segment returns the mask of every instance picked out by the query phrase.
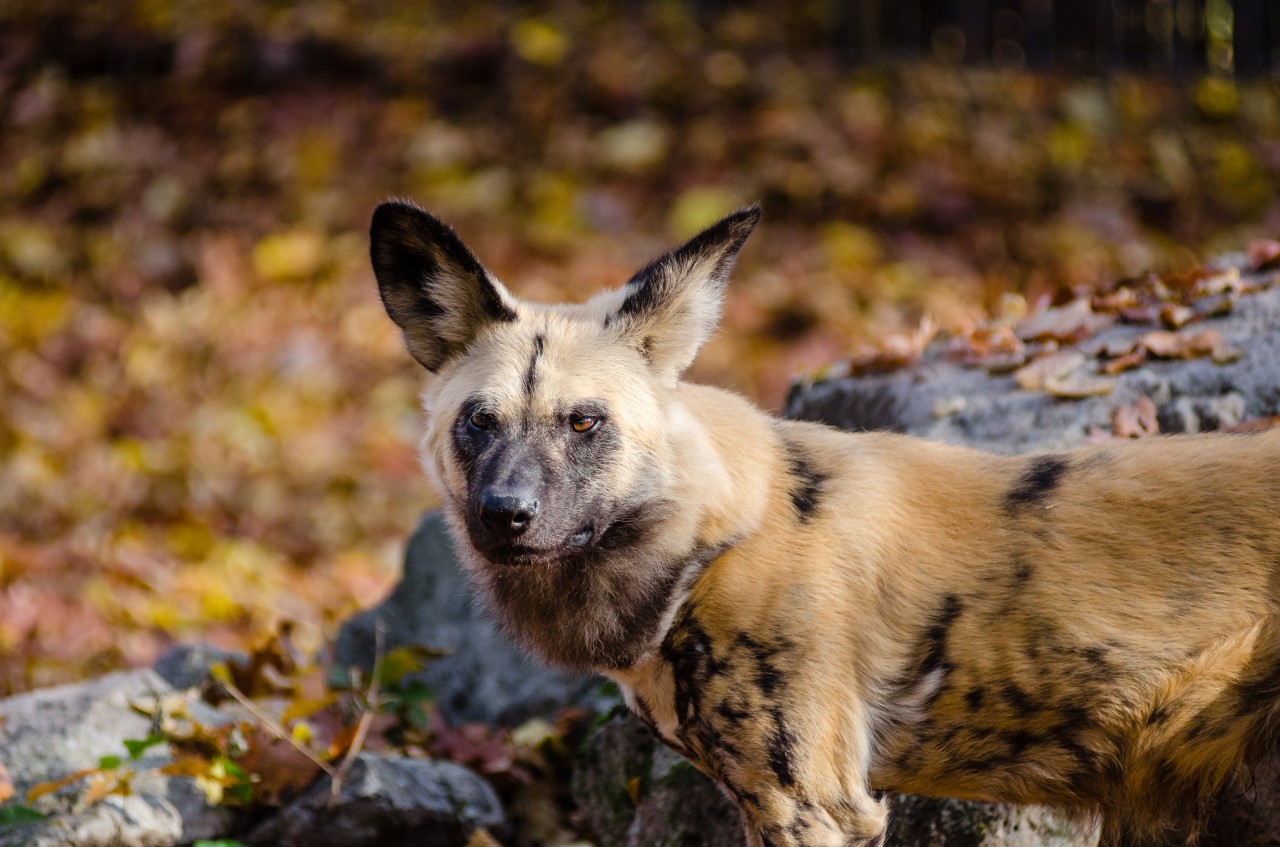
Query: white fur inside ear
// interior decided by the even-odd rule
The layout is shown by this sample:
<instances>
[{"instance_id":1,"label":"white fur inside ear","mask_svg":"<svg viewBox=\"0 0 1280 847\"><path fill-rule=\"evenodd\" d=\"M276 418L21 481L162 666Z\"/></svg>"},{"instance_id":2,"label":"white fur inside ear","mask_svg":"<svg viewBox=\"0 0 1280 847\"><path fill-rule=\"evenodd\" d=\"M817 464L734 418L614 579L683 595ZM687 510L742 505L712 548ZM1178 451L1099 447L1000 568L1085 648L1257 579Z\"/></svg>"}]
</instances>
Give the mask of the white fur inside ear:
<instances>
[{"instance_id":1,"label":"white fur inside ear","mask_svg":"<svg viewBox=\"0 0 1280 847\"><path fill-rule=\"evenodd\" d=\"M750 207L728 217L696 236L684 245L655 260L635 275L622 289L620 306L606 319L606 327L613 327L663 375L674 380L690 365L698 350L714 330L719 320L724 288L738 252L759 219L759 207Z\"/></svg>"}]
</instances>

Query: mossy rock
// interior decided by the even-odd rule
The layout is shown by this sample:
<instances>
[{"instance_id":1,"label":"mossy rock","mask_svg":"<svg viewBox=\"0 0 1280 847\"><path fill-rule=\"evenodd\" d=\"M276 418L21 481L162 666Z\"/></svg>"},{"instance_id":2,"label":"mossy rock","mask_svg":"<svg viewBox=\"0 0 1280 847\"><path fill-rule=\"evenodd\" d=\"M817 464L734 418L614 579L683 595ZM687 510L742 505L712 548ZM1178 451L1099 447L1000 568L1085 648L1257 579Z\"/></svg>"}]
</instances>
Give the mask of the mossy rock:
<instances>
[{"instance_id":1,"label":"mossy rock","mask_svg":"<svg viewBox=\"0 0 1280 847\"><path fill-rule=\"evenodd\" d=\"M582 746L571 790L600 847L743 847L745 840L739 811L714 782L660 742L622 706L599 719ZM894 813L887 847L1093 847L1097 837L1072 827L1064 818L1044 808L1003 806L900 795L893 800Z\"/></svg>"}]
</instances>

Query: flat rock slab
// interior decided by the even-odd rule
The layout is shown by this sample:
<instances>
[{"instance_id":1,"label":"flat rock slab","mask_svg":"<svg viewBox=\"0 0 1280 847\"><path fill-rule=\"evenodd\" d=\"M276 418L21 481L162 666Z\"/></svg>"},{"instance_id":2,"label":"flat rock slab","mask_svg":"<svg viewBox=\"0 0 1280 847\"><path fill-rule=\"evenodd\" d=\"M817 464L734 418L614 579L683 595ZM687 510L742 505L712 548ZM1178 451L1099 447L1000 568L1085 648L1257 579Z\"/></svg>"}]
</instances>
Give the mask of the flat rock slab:
<instances>
[{"instance_id":1,"label":"flat rock slab","mask_svg":"<svg viewBox=\"0 0 1280 847\"><path fill-rule=\"evenodd\" d=\"M335 847L462 847L478 827L500 832L505 826L505 814L491 786L477 775L453 763L403 757L359 755L343 785L337 806L329 809L329 785L326 779L312 785L295 801L256 829L247 840L252 844L267 847L310 847L317 844Z\"/></svg>"},{"instance_id":2,"label":"flat rock slab","mask_svg":"<svg viewBox=\"0 0 1280 847\"><path fill-rule=\"evenodd\" d=\"M1237 361L1220 365L1207 358L1150 362L1118 375L1112 393L1080 399L1060 399L1041 392L1021 390L1012 375L995 375L948 360L944 344L932 344L915 366L886 374L839 378L794 388L784 410L789 417L818 421L855 431L889 430L1003 454L1059 449L1084 443L1091 427L1110 429L1112 409L1148 396L1158 408L1162 432L1191 432L1280 413L1280 287L1242 296L1230 314L1188 326L1188 330L1216 329L1228 346L1244 352ZM1120 347L1154 328L1120 323L1079 344L1078 349L1090 356L1105 346Z\"/></svg>"},{"instance_id":3,"label":"flat rock slab","mask_svg":"<svg viewBox=\"0 0 1280 847\"><path fill-rule=\"evenodd\" d=\"M145 669L112 674L88 682L45 689L0 700L0 759L10 771L19 799L36 784L57 780L79 770L95 767L103 756L127 757L123 740L147 738L151 721L132 707L133 703L174 692L172 687L153 671ZM113 796L84 809L85 780L38 799L34 808L50 816L47 820L0 830L0 845L73 845L83 847L168 847L214 837L232 830L238 817L234 809L210 806L190 780L148 776L134 783L134 796ZM165 744L150 748L135 766L140 773L172 762ZM216 720L214 712L205 717Z\"/></svg>"}]
</instances>

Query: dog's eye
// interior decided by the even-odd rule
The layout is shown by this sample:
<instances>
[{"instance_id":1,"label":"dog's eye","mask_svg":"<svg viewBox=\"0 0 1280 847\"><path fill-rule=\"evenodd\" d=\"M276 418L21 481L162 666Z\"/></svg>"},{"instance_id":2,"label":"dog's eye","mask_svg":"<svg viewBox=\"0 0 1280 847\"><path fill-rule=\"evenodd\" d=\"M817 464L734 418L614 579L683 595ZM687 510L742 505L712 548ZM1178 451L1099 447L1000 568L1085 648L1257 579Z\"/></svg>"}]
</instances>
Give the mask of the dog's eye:
<instances>
[{"instance_id":1,"label":"dog's eye","mask_svg":"<svg viewBox=\"0 0 1280 847\"><path fill-rule=\"evenodd\" d=\"M575 414L570 416L569 422L574 431L580 433L585 433L591 431L599 424L600 418L595 416L584 416Z\"/></svg>"},{"instance_id":2,"label":"dog's eye","mask_svg":"<svg viewBox=\"0 0 1280 847\"><path fill-rule=\"evenodd\" d=\"M493 415L485 412L476 412L469 417L468 423L473 429L484 431L491 429L496 425L496 420Z\"/></svg>"}]
</instances>

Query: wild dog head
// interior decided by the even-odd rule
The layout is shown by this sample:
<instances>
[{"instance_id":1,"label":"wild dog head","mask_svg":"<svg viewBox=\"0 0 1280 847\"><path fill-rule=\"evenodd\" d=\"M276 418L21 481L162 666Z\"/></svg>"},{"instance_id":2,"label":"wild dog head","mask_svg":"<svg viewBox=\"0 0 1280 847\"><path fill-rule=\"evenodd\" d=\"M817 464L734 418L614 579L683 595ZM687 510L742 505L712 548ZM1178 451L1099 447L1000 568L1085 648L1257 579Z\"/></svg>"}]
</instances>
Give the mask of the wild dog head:
<instances>
[{"instance_id":1,"label":"wild dog head","mask_svg":"<svg viewBox=\"0 0 1280 847\"><path fill-rule=\"evenodd\" d=\"M634 642L665 608L689 557L699 555L679 504L682 469L677 468L673 439L687 426L672 399L680 377L718 321L722 291L738 251L760 218L758 207L744 208L644 267L623 286L578 305L542 305L517 300L479 261L448 226L413 204L389 201L376 209L371 226L371 257L384 306L403 333L408 351L433 375L422 397L428 425L422 444L424 464L444 498L454 530L480 588L508 630L550 660L578 667L622 666L634 659Z\"/></svg>"}]
</instances>

